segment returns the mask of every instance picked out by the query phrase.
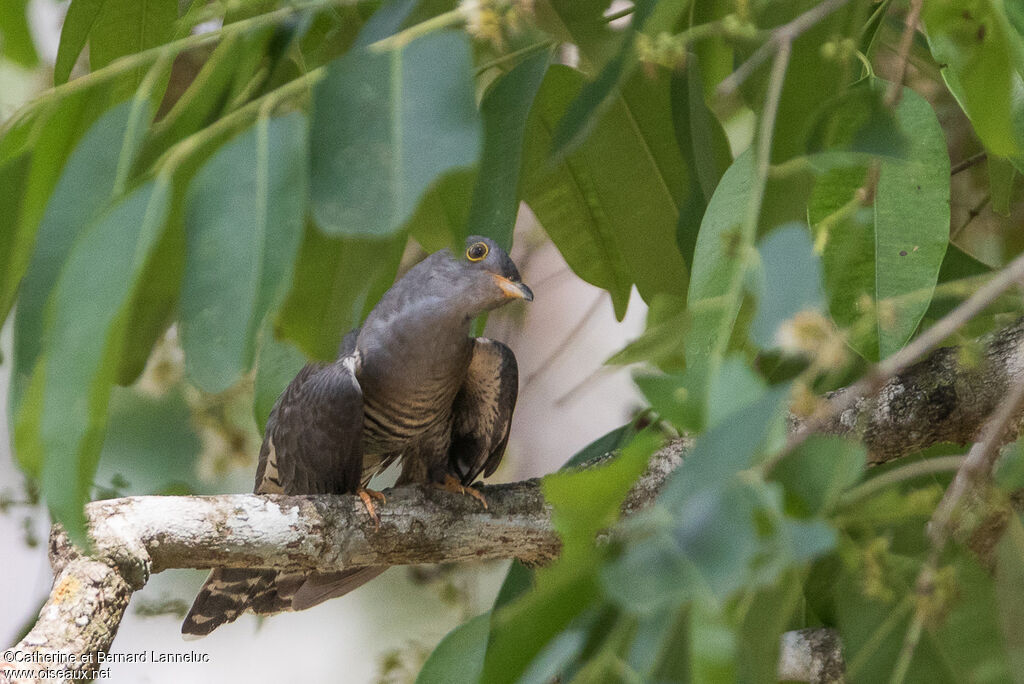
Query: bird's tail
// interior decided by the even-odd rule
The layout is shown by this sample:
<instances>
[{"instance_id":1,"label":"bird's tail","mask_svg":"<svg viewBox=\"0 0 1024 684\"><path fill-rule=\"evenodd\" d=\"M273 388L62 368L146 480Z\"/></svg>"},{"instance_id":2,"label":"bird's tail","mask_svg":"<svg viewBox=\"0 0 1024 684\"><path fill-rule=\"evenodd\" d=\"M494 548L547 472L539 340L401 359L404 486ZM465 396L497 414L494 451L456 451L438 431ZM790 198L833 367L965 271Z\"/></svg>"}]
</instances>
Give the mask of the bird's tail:
<instances>
[{"instance_id":1,"label":"bird's tail","mask_svg":"<svg viewBox=\"0 0 1024 684\"><path fill-rule=\"evenodd\" d=\"M225 569L213 569L202 587L183 623L181 630L184 635L205 636L221 625L233 621L247 609L264 608L263 612L277 612L290 609L290 599L275 610L270 609L273 605L281 603L273 600L277 595L278 570Z\"/></svg>"},{"instance_id":2,"label":"bird's tail","mask_svg":"<svg viewBox=\"0 0 1024 684\"><path fill-rule=\"evenodd\" d=\"M308 575L270 570L236 569L216 569L212 571L197 596L182 625L182 634L197 637L205 636L221 625L233 621L247 610L259 615L267 615L287 611L307 609L329 599L346 594L385 571L386 567L359 567L332 573L315 573Z\"/></svg>"}]
</instances>

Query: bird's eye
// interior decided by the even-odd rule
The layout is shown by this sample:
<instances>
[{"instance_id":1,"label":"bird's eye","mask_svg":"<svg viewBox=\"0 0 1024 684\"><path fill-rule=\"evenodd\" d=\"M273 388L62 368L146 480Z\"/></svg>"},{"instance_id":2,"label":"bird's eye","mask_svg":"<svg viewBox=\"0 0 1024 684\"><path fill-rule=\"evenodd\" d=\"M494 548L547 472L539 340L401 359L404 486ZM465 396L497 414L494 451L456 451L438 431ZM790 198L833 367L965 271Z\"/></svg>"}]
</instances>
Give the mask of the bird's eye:
<instances>
[{"instance_id":1,"label":"bird's eye","mask_svg":"<svg viewBox=\"0 0 1024 684\"><path fill-rule=\"evenodd\" d=\"M486 243L482 242L476 242L467 249L466 256L468 260L475 262L480 261L487 257L489 249Z\"/></svg>"}]
</instances>

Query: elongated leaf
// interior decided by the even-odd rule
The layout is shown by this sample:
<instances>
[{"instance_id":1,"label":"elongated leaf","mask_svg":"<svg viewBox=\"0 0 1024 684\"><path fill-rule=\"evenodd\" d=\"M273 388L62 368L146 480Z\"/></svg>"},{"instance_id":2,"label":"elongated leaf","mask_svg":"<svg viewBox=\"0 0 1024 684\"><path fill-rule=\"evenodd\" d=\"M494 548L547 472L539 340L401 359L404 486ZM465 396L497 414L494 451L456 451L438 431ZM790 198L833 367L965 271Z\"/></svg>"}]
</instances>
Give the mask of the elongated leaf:
<instances>
[{"instance_id":1,"label":"elongated leaf","mask_svg":"<svg viewBox=\"0 0 1024 684\"><path fill-rule=\"evenodd\" d=\"M118 385L127 386L133 383L144 371L154 345L168 329L174 317L179 300L185 264L185 232L181 217L180 202L172 205L165 229L159 241L152 249L140 281L146 285L137 291L130 305L127 328L131 333L126 340L121 354L116 381Z\"/></svg>"},{"instance_id":2,"label":"elongated leaf","mask_svg":"<svg viewBox=\"0 0 1024 684\"><path fill-rule=\"evenodd\" d=\"M324 360L335 360L343 336L361 323L383 293L392 285L406 241L404 233L386 241L327 237L311 226L307 226L296 264L292 285L278 317L277 330L281 337L295 342L307 356Z\"/></svg>"},{"instance_id":3,"label":"elongated leaf","mask_svg":"<svg viewBox=\"0 0 1024 684\"><path fill-rule=\"evenodd\" d=\"M688 57L685 71L673 73L671 89L672 119L679 148L686 168L690 169L689 186L680 209L677 240L684 261L692 265L699 228L707 206L722 176L732 162L731 150L722 126L706 104L703 91L703 79L698 55L692 54Z\"/></svg>"},{"instance_id":4,"label":"elongated leaf","mask_svg":"<svg viewBox=\"0 0 1024 684\"><path fill-rule=\"evenodd\" d=\"M906 160L880 159L880 173L873 207L849 209L849 203L866 178L864 168L833 169L817 184L807 214L818 232L817 243L823 243L827 293L832 315L841 326L854 326L849 343L862 355L872 360L890 355L904 345L917 327L928 306L948 242L949 218L949 161L944 135L930 104L906 87L896 113L899 125L908 143ZM909 297L905 296L921 290L927 296Z\"/></svg>"},{"instance_id":5,"label":"elongated leaf","mask_svg":"<svg viewBox=\"0 0 1024 684\"><path fill-rule=\"evenodd\" d=\"M612 461L596 468L556 473L547 477L542 486L554 509L552 521L563 540L563 553L554 565L536 573L536 588L506 606L493 616L491 633L481 682L516 682L550 641L599 597L594 565L597 557L593 544L594 534L617 519L622 502L635 480L643 471L656 445L656 438L652 432L642 432Z\"/></svg>"},{"instance_id":6,"label":"elongated leaf","mask_svg":"<svg viewBox=\"0 0 1024 684\"><path fill-rule=\"evenodd\" d=\"M573 43L579 46L583 65L591 74L600 70L616 54L620 38L609 26L604 15L611 4L611 0L539 0L536 4L536 13L539 26L549 34L567 42Z\"/></svg>"},{"instance_id":7,"label":"elongated leaf","mask_svg":"<svg viewBox=\"0 0 1024 684\"><path fill-rule=\"evenodd\" d=\"M691 319L686 345L686 365L694 371L695 388L706 387L715 368L723 356L742 301L743 285L753 248L755 235L744 227L754 176L753 154L748 152L737 158L725 173L709 203L701 225L694 252L694 266L687 296Z\"/></svg>"},{"instance_id":8,"label":"elongated leaf","mask_svg":"<svg viewBox=\"0 0 1024 684\"><path fill-rule=\"evenodd\" d=\"M0 163L0 187L5 188L0 198L0 274L4 274L0 278L0 325L6 317L9 304L8 299L7 288L15 289L13 285L7 285L13 271L20 272L21 268L16 260L20 261L27 250L22 243L26 242L19 224L20 211L31 162L31 152L25 152L20 155Z\"/></svg>"},{"instance_id":9,"label":"elongated leaf","mask_svg":"<svg viewBox=\"0 0 1024 684\"><path fill-rule=\"evenodd\" d=\"M47 323L43 349L32 376L37 392L30 392L20 408L17 420L16 442L19 450L40 451L25 458L42 464L41 490L55 518L64 525L72 539L81 545L86 541L83 505L88 499L102 444L109 398L117 367L117 360L126 330L126 311L152 247L157 243L167 215L170 188L163 179L140 186L84 230L68 256L47 309Z\"/></svg>"},{"instance_id":10,"label":"elongated leaf","mask_svg":"<svg viewBox=\"0 0 1024 684\"><path fill-rule=\"evenodd\" d=\"M686 289L688 273L675 239L680 201L688 186L687 172L673 140L668 76L660 73L656 79L638 75L623 84L622 95L611 104L591 135L575 152L553 167L548 160L552 131L583 84L580 72L563 67L550 67L531 114L525 156L526 200L572 269L583 279L610 292L617 317L623 316L633 282L647 301L659 293L682 295Z\"/></svg>"},{"instance_id":11,"label":"elongated leaf","mask_svg":"<svg viewBox=\"0 0 1024 684\"><path fill-rule=\"evenodd\" d=\"M866 461L866 453L861 445L836 437L815 435L778 464L772 471L773 479L782 483L787 491L787 504L803 517L828 512L846 489L859 481L863 474Z\"/></svg>"},{"instance_id":12,"label":"elongated leaf","mask_svg":"<svg viewBox=\"0 0 1024 684\"><path fill-rule=\"evenodd\" d=\"M109 416L100 459L95 478L98 483L106 485L116 478L127 481L126 494L193 494L204 493L196 468L196 455L202 451L202 444L192 427L192 413L179 385L168 390L163 396L151 397L134 388L114 388L110 399Z\"/></svg>"},{"instance_id":13,"label":"elongated leaf","mask_svg":"<svg viewBox=\"0 0 1024 684\"><path fill-rule=\"evenodd\" d=\"M31 257L37 230L56 186L75 147L96 122L109 110L109 89L97 86L89 89L70 93L59 99L42 103L9 127L0 141L0 157L5 165L21 155L28 158L28 166L20 190L11 200L17 203L17 211L0 219L0 229L10 232L10 249L4 270L0 272L0 318L6 318L15 299L21 278L25 275ZM19 182L12 180L11 193Z\"/></svg>"},{"instance_id":14,"label":"elongated leaf","mask_svg":"<svg viewBox=\"0 0 1024 684\"><path fill-rule=\"evenodd\" d=\"M330 235L381 237L393 235L409 219L427 188L446 171L476 163L480 149L480 121L473 97L469 46L465 34L443 31L415 40L406 47L387 52L356 50L331 63L324 79L315 86L312 131L312 209L318 225Z\"/></svg>"},{"instance_id":15,"label":"elongated leaf","mask_svg":"<svg viewBox=\"0 0 1024 684\"><path fill-rule=\"evenodd\" d=\"M244 72L241 67L251 61L246 58L249 53L261 51L268 36L261 31L250 34L225 36L216 47L186 91L176 102L171 110L156 123L143 155L144 159L155 160L159 153L181 139L197 131L221 113L222 109L229 104L229 94L232 88L243 87L240 83L248 80L251 75Z\"/></svg>"},{"instance_id":16,"label":"elongated leaf","mask_svg":"<svg viewBox=\"0 0 1024 684\"><path fill-rule=\"evenodd\" d=\"M74 0L69 7L62 27L54 71L54 85L59 85L67 81L74 66L88 39L89 34L106 1L107 0Z\"/></svg>"},{"instance_id":17,"label":"elongated leaf","mask_svg":"<svg viewBox=\"0 0 1024 684\"><path fill-rule=\"evenodd\" d=\"M757 245L761 260L760 274L763 278L759 291L757 313L751 325L751 338L762 348L775 347L777 331L780 325L801 311L822 309L824 302L820 259L814 254L808 228L804 225L789 224L773 231Z\"/></svg>"},{"instance_id":18,"label":"elongated leaf","mask_svg":"<svg viewBox=\"0 0 1024 684\"><path fill-rule=\"evenodd\" d=\"M412 217L405 227L409 233L428 253L450 246L458 252L464 247L465 239L470 233L469 217L475 189L488 182L479 178L476 171L467 169L446 174L425 193ZM517 202L512 213L513 221L518 207ZM491 218L499 217L496 211Z\"/></svg>"},{"instance_id":19,"label":"elongated leaf","mask_svg":"<svg viewBox=\"0 0 1024 684\"><path fill-rule=\"evenodd\" d=\"M1022 141L1015 139L1011 115L1012 78L1015 56L1010 41L1011 29L1002 10L1002 3L988 0L940 0L927 3L922 14L927 31L932 53L938 63L945 65L943 75L949 88L971 120L975 129L987 148L994 154L1009 157L1020 153Z\"/></svg>"},{"instance_id":20,"label":"elongated leaf","mask_svg":"<svg viewBox=\"0 0 1024 684\"><path fill-rule=\"evenodd\" d=\"M188 376L201 388L213 393L228 389L252 364L257 333L267 312L274 309L287 291L301 237L307 185L305 161L306 121L303 115L295 113L280 118L264 119L220 149L198 173L190 186L186 213L187 243L186 267L182 291L181 334Z\"/></svg>"},{"instance_id":21,"label":"elongated leaf","mask_svg":"<svg viewBox=\"0 0 1024 684\"><path fill-rule=\"evenodd\" d=\"M89 31L89 53L90 65L93 71L100 69L118 58L160 45L171 39L178 14L178 0L103 0ZM137 74L137 80L141 80L141 74Z\"/></svg>"},{"instance_id":22,"label":"elongated leaf","mask_svg":"<svg viewBox=\"0 0 1024 684\"><path fill-rule=\"evenodd\" d=\"M26 15L28 0L10 0L0 4L0 49L5 57L25 67L35 67L38 62L38 57L28 23Z\"/></svg>"},{"instance_id":23,"label":"elongated leaf","mask_svg":"<svg viewBox=\"0 0 1024 684\"><path fill-rule=\"evenodd\" d=\"M989 180L989 192L991 197L992 207L994 211L1005 217L1010 217L1012 195L1014 182L1017 172L1010 160L989 155L987 161Z\"/></svg>"},{"instance_id":24,"label":"elongated leaf","mask_svg":"<svg viewBox=\"0 0 1024 684\"><path fill-rule=\"evenodd\" d=\"M263 329L257 365L257 370L254 385L253 412L259 431L263 433L272 408L278 397L288 384L297 374L305 363L305 358L299 350L289 343L275 338L269 326Z\"/></svg>"},{"instance_id":25,"label":"elongated leaf","mask_svg":"<svg viewBox=\"0 0 1024 684\"><path fill-rule=\"evenodd\" d=\"M488 611L453 629L438 645L424 664L416 680L416 684L475 684L480 681L490 622L491 613Z\"/></svg>"},{"instance_id":26,"label":"elongated leaf","mask_svg":"<svg viewBox=\"0 0 1024 684\"><path fill-rule=\"evenodd\" d=\"M1003 639L1015 682L1024 682L1024 634L1019 630L1024 621L1024 600L1019 589L1024 579L1024 528L1018 515L1012 515L1005 532L996 549L997 563L995 587L998 599L999 613Z\"/></svg>"},{"instance_id":27,"label":"elongated leaf","mask_svg":"<svg viewBox=\"0 0 1024 684\"><path fill-rule=\"evenodd\" d=\"M568 107L554 133L552 143L552 155L559 157L567 153L584 139L610 101L617 87L632 74L638 63L634 51L636 36L658 4L651 0L640 0L635 3L631 21L617 53L601 70L594 80L588 81Z\"/></svg>"},{"instance_id":28,"label":"elongated leaf","mask_svg":"<svg viewBox=\"0 0 1024 684\"><path fill-rule=\"evenodd\" d=\"M44 326L44 314L50 292L78 235L120 192L120 187L136 153L150 112L145 100L120 104L102 116L89 130L68 158L37 230L35 241L36 246L20 286L14 336L14 354L16 374L11 386L15 405L40 352ZM22 223L32 225L23 208ZM51 151L56 155L63 151L58 148Z\"/></svg>"},{"instance_id":29,"label":"elongated leaf","mask_svg":"<svg viewBox=\"0 0 1024 684\"><path fill-rule=\"evenodd\" d=\"M512 236L520 199L520 169L522 161L523 138L530 109L547 69L549 55L544 52L526 59L496 83L484 98L481 107L484 124L484 138L482 155L468 221L470 233L489 236L508 250L511 246Z\"/></svg>"},{"instance_id":30,"label":"elongated leaf","mask_svg":"<svg viewBox=\"0 0 1024 684\"><path fill-rule=\"evenodd\" d=\"M835 93L859 78L862 68L860 62L849 52L841 57L823 58L821 47L838 35L857 35L867 17L864 11L868 2L852 2L830 13L801 34L792 44L783 83L772 139L772 161L776 163L800 156L812 122L821 103L822 93ZM757 5L755 24L762 27L775 26L788 22L819 4L819 0L795 0L783 3L771 2ZM748 80L744 89L754 102L754 111L762 111L770 84L770 66L766 64L757 71L758 76Z\"/></svg>"},{"instance_id":31,"label":"elongated leaf","mask_svg":"<svg viewBox=\"0 0 1024 684\"><path fill-rule=\"evenodd\" d=\"M605 364L612 365L640 363L651 364L666 372L680 371L685 368L684 342L689 316L685 308L685 302L679 297L660 295L652 300L648 310L645 330L641 336L633 340L625 347L606 360Z\"/></svg>"}]
</instances>

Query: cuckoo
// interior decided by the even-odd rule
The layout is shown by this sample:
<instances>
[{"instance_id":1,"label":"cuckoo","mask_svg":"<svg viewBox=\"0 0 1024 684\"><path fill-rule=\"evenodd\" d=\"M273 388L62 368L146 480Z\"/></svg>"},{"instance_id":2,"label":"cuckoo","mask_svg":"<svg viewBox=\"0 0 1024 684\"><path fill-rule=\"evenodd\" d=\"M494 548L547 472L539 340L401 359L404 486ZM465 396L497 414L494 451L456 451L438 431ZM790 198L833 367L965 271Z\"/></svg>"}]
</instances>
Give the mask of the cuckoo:
<instances>
[{"instance_id":1,"label":"cuckoo","mask_svg":"<svg viewBox=\"0 0 1024 684\"><path fill-rule=\"evenodd\" d=\"M471 321L480 314L517 299L532 301L533 297L508 254L489 238L472 236L459 257L446 249L434 253L412 268L387 291L360 328L345 336L338 360L330 364L308 363L278 397L268 419L255 477L255 493L312 494L359 494L370 516L379 524L374 502L384 496L367 488L370 478L398 460L402 466L397 484L424 483L474 496L486 507L484 496L470 486L479 475L488 476L497 468L505 448L518 389L518 370L513 352L501 342L469 336ZM184 634L202 636L248 610L258 614L305 609L349 592L382 572L385 567L363 567L328 573L305 573L258 569L213 569L181 627Z\"/></svg>"}]
</instances>

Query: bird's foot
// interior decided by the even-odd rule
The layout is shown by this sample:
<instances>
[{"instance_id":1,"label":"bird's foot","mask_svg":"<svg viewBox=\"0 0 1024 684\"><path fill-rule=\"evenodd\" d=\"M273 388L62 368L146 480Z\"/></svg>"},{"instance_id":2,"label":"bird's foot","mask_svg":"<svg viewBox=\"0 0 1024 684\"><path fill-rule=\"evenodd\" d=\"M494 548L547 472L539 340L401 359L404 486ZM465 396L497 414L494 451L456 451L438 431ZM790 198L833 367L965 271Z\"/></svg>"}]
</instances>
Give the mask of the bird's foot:
<instances>
[{"instance_id":1,"label":"bird's foot","mask_svg":"<svg viewBox=\"0 0 1024 684\"><path fill-rule=\"evenodd\" d=\"M445 491L472 496L480 501L485 509L489 508L487 501L483 494L473 487L463 485L458 479L449 474L442 483L434 483L434 486Z\"/></svg>"},{"instance_id":2,"label":"bird's foot","mask_svg":"<svg viewBox=\"0 0 1024 684\"><path fill-rule=\"evenodd\" d=\"M382 492L361 487L356 492L362 501L369 515L374 522L378 530L380 527L380 519L372 499L377 499L386 504L386 497Z\"/></svg>"}]
</instances>

